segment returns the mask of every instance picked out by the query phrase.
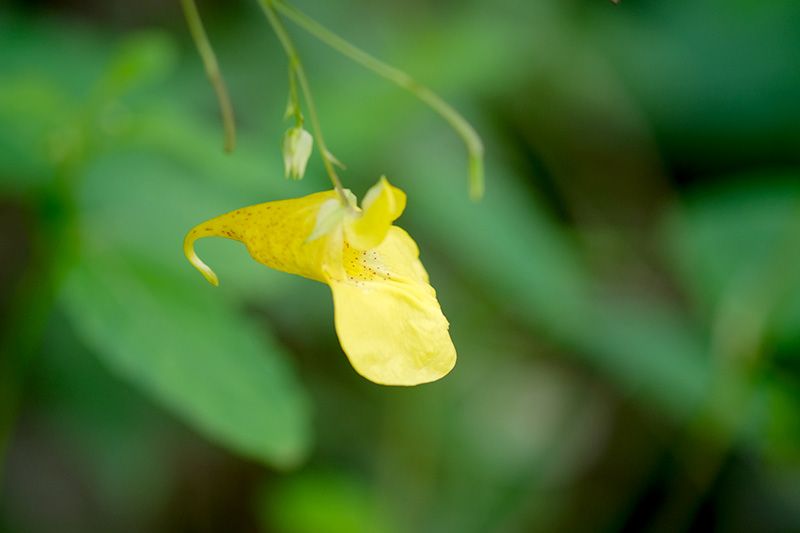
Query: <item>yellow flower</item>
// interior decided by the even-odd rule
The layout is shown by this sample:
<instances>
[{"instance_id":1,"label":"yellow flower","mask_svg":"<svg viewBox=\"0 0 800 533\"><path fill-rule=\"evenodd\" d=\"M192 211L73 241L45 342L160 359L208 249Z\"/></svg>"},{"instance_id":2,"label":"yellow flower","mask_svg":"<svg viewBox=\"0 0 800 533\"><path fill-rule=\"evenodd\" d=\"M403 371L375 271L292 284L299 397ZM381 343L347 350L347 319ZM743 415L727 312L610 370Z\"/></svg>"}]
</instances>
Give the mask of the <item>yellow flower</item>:
<instances>
[{"instance_id":1,"label":"yellow flower","mask_svg":"<svg viewBox=\"0 0 800 533\"><path fill-rule=\"evenodd\" d=\"M335 191L322 192L295 199L270 202L240 209L205 222L192 229L185 238L184 251L190 262L214 285L218 284L217 275L195 255L194 242L201 237L220 236L243 242L254 259L269 267L322 282L330 286L334 301L336 330L343 349L356 371L373 382L389 385L414 385L440 379L452 369L456 360L456 353L448 332L449 325L441 310L426 272L419 259L419 251L415 242L404 230L392 224L405 209L406 195L383 178L367 192L360 210L353 201L345 207Z\"/></svg>"}]
</instances>

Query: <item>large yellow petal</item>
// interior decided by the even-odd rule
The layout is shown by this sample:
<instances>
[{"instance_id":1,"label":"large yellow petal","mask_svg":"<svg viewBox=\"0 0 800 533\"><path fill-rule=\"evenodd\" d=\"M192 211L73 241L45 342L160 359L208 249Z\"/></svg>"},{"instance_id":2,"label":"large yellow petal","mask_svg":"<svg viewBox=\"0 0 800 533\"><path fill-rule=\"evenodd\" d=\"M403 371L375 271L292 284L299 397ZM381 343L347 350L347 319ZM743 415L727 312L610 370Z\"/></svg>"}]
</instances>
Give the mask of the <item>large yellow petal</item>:
<instances>
[{"instance_id":1,"label":"large yellow petal","mask_svg":"<svg viewBox=\"0 0 800 533\"><path fill-rule=\"evenodd\" d=\"M194 250L194 243L199 238L215 236L237 240L244 243L253 258L268 267L320 281L325 281L321 268L326 251L327 239L308 240L317 222L317 216L322 204L337 197L335 191L326 191L299 198L264 203L235 210L198 225L187 234L184 243L184 252L191 263L214 285L218 284L217 277L209 267L198 258Z\"/></svg>"},{"instance_id":2,"label":"large yellow petal","mask_svg":"<svg viewBox=\"0 0 800 533\"><path fill-rule=\"evenodd\" d=\"M342 347L356 371L373 382L388 385L415 385L436 380L447 374L456 363L456 352L448 332L449 325L441 310L434 289L428 284L428 276L418 257L418 249L412 238L402 229L392 225L380 246L371 250L361 251L344 242L343 257L345 275L337 274L337 268L323 267L334 297L336 330Z\"/></svg>"}]
</instances>

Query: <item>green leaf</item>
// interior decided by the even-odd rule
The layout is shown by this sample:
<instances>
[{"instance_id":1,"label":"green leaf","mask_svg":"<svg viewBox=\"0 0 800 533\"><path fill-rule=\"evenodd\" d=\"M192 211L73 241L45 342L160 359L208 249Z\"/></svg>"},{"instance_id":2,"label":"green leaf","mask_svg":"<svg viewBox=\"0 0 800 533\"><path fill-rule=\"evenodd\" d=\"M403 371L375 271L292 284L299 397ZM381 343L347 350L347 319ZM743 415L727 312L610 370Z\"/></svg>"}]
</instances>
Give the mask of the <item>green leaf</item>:
<instances>
[{"instance_id":1,"label":"green leaf","mask_svg":"<svg viewBox=\"0 0 800 533\"><path fill-rule=\"evenodd\" d=\"M280 467L294 466L304 457L310 441L308 401L287 365L282 350L262 332L224 305L211 288L198 283L190 284L171 277L156 269L134 265L110 250L88 250L66 282L62 302L79 335L117 373L139 386L156 400L213 440L249 457Z\"/></svg>"},{"instance_id":2,"label":"green leaf","mask_svg":"<svg viewBox=\"0 0 800 533\"><path fill-rule=\"evenodd\" d=\"M69 150L78 142L80 133L76 127L68 125L66 119L73 104L59 87L46 78L34 74L15 77L0 77L0 154L0 190L27 190L41 186L49 182L59 155Z\"/></svg>"},{"instance_id":3,"label":"green leaf","mask_svg":"<svg viewBox=\"0 0 800 533\"><path fill-rule=\"evenodd\" d=\"M261 200L266 197L243 193L242 187L219 184L188 169L186 164L174 161L153 151L115 150L92 161L84 174L79 206L84 232L92 242L112 242L115 249L140 258L204 289L202 278L186 259L182 251L182 238L191 227L218 214ZM251 260L244 246L239 243L223 239L207 239L198 245L198 252L220 275L222 294L263 298L282 289L286 277Z\"/></svg>"},{"instance_id":4,"label":"green leaf","mask_svg":"<svg viewBox=\"0 0 800 533\"><path fill-rule=\"evenodd\" d=\"M696 190L682 208L673 210L665 225L665 237L673 265L702 317L711 323L725 304L736 302L750 313L765 314L767 333L772 341L789 353L800 342L800 279L796 274L800 268L800 198L800 182L796 173L782 174L757 174L727 181L726 185Z\"/></svg>"},{"instance_id":5,"label":"green leaf","mask_svg":"<svg viewBox=\"0 0 800 533\"><path fill-rule=\"evenodd\" d=\"M313 533L323 531L331 533L383 533L394 531L386 514L380 506L376 496L376 491L362 481L340 472L307 472L294 476L278 485L276 490L264 493L260 506L263 523L269 529L283 532L302 533Z\"/></svg>"},{"instance_id":6,"label":"green leaf","mask_svg":"<svg viewBox=\"0 0 800 533\"><path fill-rule=\"evenodd\" d=\"M116 54L112 57L100 82L101 94L107 98L112 98L145 87L163 82L175 68L176 60L176 52L174 44L166 33L152 31L131 34L118 44Z\"/></svg>"}]
</instances>

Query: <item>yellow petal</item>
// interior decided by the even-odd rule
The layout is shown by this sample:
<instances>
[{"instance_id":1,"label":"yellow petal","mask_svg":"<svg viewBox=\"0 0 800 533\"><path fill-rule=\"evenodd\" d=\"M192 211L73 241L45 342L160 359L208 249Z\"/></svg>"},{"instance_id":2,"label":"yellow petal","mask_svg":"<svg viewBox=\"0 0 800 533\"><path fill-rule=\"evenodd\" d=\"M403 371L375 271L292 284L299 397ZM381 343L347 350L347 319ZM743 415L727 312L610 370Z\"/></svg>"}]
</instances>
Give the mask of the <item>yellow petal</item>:
<instances>
[{"instance_id":1,"label":"yellow petal","mask_svg":"<svg viewBox=\"0 0 800 533\"><path fill-rule=\"evenodd\" d=\"M346 225L346 237L349 243L362 251L378 246L386 236L392 224L402 213L406 204L406 196L404 192L390 184L383 176L379 182L368 191L362 204L362 213Z\"/></svg>"},{"instance_id":2,"label":"yellow petal","mask_svg":"<svg viewBox=\"0 0 800 533\"><path fill-rule=\"evenodd\" d=\"M418 257L418 249L412 238L402 229L392 226L387 231L386 237L378 247L370 250L358 250L344 242L343 252L344 276L339 275L327 265L324 269L333 294L336 330L342 347L356 371L373 382L388 385L415 385L436 380L447 374L456 363L456 353L448 332L449 325L441 310L433 288L428 283L428 276Z\"/></svg>"},{"instance_id":3,"label":"yellow petal","mask_svg":"<svg viewBox=\"0 0 800 533\"><path fill-rule=\"evenodd\" d=\"M217 285L217 277L209 267L198 258L194 250L194 244L197 239L212 236L228 238L244 243L253 258L268 267L320 281L325 281L321 268L327 245L327 239L307 240L317 223L317 215L322 204L337 197L335 191L326 191L295 199L269 202L235 210L198 225L187 234L184 243L184 251L188 259L212 284Z\"/></svg>"}]
</instances>

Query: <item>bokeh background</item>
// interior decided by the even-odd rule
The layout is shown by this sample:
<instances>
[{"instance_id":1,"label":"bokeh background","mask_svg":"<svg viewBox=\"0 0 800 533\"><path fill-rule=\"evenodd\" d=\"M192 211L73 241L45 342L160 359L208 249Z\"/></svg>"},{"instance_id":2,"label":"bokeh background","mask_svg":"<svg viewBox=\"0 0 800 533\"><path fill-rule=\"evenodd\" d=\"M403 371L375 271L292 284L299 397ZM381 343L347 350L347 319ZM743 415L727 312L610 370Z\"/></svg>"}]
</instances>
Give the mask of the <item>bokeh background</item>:
<instances>
[{"instance_id":1,"label":"bokeh background","mask_svg":"<svg viewBox=\"0 0 800 533\"><path fill-rule=\"evenodd\" d=\"M800 4L795 0L625 0L617 6L601 0L338 0L297 0L296 5L340 34L433 87L474 123L487 147L487 196L480 204L467 200L465 149L444 122L413 97L338 55L287 21L308 70L328 144L348 168L342 179L360 196L383 174L408 193L409 205L399 223L415 236L448 320L460 360L452 374L437 383L409 389L380 387L356 376L337 344L328 287L263 268L234 241L204 240L197 248L222 279L214 290L185 261L180 246L186 230L206 218L246 205L329 188L316 155L303 182L285 181L279 152L287 90L286 60L255 0L198 2L230 88L240 128L237 152L224 155L218 110L176 0L17 0L0 6L0 530L12 532L450 532L649 531L800 532Z\"/></svg>"}]
</instances>

